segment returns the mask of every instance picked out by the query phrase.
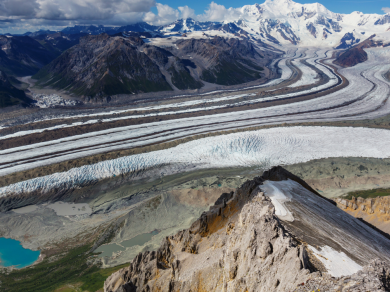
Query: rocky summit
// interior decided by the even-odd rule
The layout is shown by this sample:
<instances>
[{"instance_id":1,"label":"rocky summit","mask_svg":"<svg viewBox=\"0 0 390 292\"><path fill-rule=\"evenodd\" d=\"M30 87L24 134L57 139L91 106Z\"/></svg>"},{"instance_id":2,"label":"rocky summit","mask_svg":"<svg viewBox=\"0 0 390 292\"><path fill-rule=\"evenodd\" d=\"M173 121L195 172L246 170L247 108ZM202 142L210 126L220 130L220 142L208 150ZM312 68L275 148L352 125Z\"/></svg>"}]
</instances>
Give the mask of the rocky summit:
<instances>
[{"instance_id":1,"label":"rocky summit","mask_svg":"<svg viewBox=\"0 0 390 292\"><path fill-rule=\"evenodd\" d=\"M234 192L222 194L215 204L187 229L165 238L157 251L148 251L141 253L126 267L111 275L106 281L104 287L104 292L135 291L379 291L387 291L390 287L390 241L370 227L337 208L333 202L321 196L299 178L280 167L275 167L258 177L246 182Z\"/></svg>"}]
</instances>

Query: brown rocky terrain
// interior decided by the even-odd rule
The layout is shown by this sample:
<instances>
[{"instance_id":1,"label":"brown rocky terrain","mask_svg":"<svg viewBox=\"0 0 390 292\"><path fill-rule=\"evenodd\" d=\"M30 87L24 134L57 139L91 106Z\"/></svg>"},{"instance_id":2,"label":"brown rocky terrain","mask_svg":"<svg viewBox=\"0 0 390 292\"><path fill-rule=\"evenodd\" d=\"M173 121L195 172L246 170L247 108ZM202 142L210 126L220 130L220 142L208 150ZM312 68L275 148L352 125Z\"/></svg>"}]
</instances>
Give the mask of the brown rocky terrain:
<instances>
[{"instance_id":1,"label":"brown rocky terrain","mask_svg":"<svg viewBox=\"0 0 390 292\"><path fill-rule=\"evenodd\" d=\"M390 234L390 196L383 196L385 197L367 198L358 197L356 198L354 197L350 200L343 198L339 198L335 199L338 206L346 212L357 218L361 218L365 221L373 225L384 232Z\"/></svg>"},{"instance_id":2,"label":"brown rocky terrain","mask_svg":"<svg viewBox=\"0 0 390 292\"><path fill-rule=\"evenodd\" d=\"M364 50L364 48L378 47L383 46L387 46L381 41L375 41L374 39L375 35L372 35L371 37L347 50L338 56L334 62L333 63L338 65L342 67L351 67L364 62L368 59L367 54Z\"/></svg>"},{"instance_id":3,"label":"brown rocky terrain","mask_svg":"<svg viewBox=\"0 0 390 292\"><path fill-rule=\"evenodd\" d=\"M308 183L312 188L316 190L322 195L329 198L341 197L350 192L375 189L380 188L390 188L390 171L389 167L390 163L390 159L360 158L354 158L329 158L310 161L305 163L301 163L293 165L285 166L287 170L295 174Z\"/></svg>"},{"instance_id":4,"label":"brown rocky terrain","mask_svg":"<svg viewBox=\"0 0 390 292\"><path fill-rule=\"evenodd\" d=\"M390 267L388 263L387 255L383 254L383 261L378 259L371 261L380 255L375 252L371 254L368 237L372 236L387 246L390 241L357 220L347 215L314 191L302 180L281 168L276 167L251 181L245 183L234 192L223 194L208 211L203 213L199 219L192 224L190 228L165 238L157 251L148 251L141 253L126 267L113 274L105 281L104 292L123 291L314 291L388 291L390 284ZM350 229L346 228L343 232L352 249L358 248L359 252L352 258L365 266L355 273L339 277L333 277L327 272L329 267L323 265L329 260L317 256L309 247L316 236L316 233L302 234L311 226L324 226L326 231L328 223L343 225L342 221L349 222ZM302 212L315 200L315 208L325 208L333 211L337 221L329 218L319 222L311 221L317 216L322 216L320 209L313 215L313 211L305 214L310 217L300 218L299 213L293 212L294 220L275 215L276 209L271 193L266 195L262 190L269 180L284 184L290 181L294 185L288 208L292 210L299 204ZM335 233L329 238L322 232L317 236L323 240L336 242L342 234ZM361 237L360 245L354 246L356 237ZM349 247L339 245L337 248L345 251ZM353 232L354 228L360 228L360 233ZM363 228L368 234L360 234Z\"/></svg>"}]
</instances>

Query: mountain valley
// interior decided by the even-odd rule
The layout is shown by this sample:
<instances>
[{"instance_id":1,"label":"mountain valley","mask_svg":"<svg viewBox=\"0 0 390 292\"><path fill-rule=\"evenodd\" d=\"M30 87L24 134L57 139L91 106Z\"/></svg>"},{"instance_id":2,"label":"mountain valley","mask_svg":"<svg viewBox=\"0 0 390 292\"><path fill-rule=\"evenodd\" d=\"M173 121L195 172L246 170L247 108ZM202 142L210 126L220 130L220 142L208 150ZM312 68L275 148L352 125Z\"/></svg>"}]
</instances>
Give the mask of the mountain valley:
<instances>
[{"instance_id":1,"label":"mountain valley","mask_svg":"<svg viewBox=\"0 0 390 292\"><path fill-rule=\"evenodd\" d=\"M301 4L288 0L267 0L263 3L239 7L223 21L206 20L199 17L184 17L162 24L139 22L121 26L79 25L0 36L0 238L15 240L38 257L33 265L23 268L8 264L0 256L0 291L110 292L123 291L388 291L390 287L389 191L390 183L390 14L335 13L318 3Z\"/></svg>"}]
</instances>

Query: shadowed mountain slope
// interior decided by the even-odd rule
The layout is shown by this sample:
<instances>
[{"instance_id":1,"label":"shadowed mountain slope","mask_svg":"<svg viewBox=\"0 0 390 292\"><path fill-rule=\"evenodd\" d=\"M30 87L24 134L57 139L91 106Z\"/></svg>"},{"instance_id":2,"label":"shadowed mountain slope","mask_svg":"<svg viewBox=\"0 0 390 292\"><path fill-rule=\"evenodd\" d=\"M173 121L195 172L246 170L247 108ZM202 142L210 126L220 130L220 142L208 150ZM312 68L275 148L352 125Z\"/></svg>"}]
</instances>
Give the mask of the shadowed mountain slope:
<instances>
[{"instance_id":1,"label":"shadowed mountain slope","mask_svg":"<svg viewBox=\"0 0 390 292\"><path fill-rule=\"evenodd\" d=\"M10 82L8 77L4 72L0 71L0 108L14 105L21 104L19 103L27 104L31 103L31 101L25 94L23 90L20 90L14 87Z\"/></svg>"},{"instance_id":2,"label":"shadowed mountain slope","mask_svg":"<svg viewBox=\"0 0 390 292\"><path fill-rule=\"evenodd\" d=\"M39 79L38 84L46 86L50 85L55 88L61 89L65 89L80 95L92 96L105 94L110 95L124 93L147 92L154 91L171 90L171 88L160 71L157 65L149 59L145 53L138 51L138 47L143 44L142 40L138 38L109 37L106 33L98 36L88 36L80 39L80 44L73 47L65 52L58 58L41 70L35 77Z\"/></svg>"},{"instance_id":3,"label":"shadowed mountain slope","mask_svg":"<svg viewBox=\"0 0 390 292\"><path fill-rule=\"evenodd\" d=\"M168 47L164 48L147 44L138 36L110 36L106 34L96 36L87 36L80 39L80 43L67 50L59 57L39 71L34 77L38 80L37 85L44 87L48 86L59 89L63 89L80 96L102 96L171 90L175 87L180 90L197 89L203 86L203 81L224 85L240 84L261 78L264 64L277 55L273 53L259 53L249 41L216 37L212 39L199 39L179 40L174 47Z\"/></svg>"},{"instance_id":4,"label":"shadowed mountain slope","mask_svg":"<svg viewBox=\"0 0 390 292\"><path fill-rule=\"evenodd\" d=\"M0 53L0 70L4 71L6 74L20 76L24 76L34 74L42 67L50 62L60 54L60 53L51 51L46 48L37 41L30 37L26 36L0 36L0 44L1 48Z\"/></svg>"}]
</instances>

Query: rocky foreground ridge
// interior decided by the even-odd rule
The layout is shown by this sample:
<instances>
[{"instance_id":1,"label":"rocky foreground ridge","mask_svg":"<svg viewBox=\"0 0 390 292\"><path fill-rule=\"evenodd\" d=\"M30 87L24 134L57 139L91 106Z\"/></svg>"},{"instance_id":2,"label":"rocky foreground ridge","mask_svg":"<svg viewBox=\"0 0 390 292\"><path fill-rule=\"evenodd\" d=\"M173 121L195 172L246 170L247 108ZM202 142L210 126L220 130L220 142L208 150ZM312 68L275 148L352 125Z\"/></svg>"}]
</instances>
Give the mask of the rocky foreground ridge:
<instances>
[{"instance_id":1,"label":"rocky foreground ridge","mask_svg":"<svg viewBox=\"0 0 390 292\"><path fill-rule=\"evenodd\" d=\"M280 167L276 167L251 181L245 183L234 192L223 194L191 227L165 239L157 251L147 251L139 254L129 265L110 276L106 281L104 287L105 292L136 291L314 291L388 291L390 287L390 241L371 228L336 207L334 203L319 195L303 181Z\"/></svg>"}]
</instances>

